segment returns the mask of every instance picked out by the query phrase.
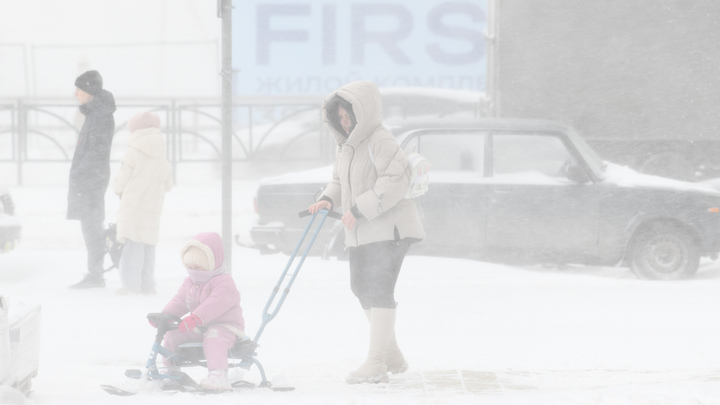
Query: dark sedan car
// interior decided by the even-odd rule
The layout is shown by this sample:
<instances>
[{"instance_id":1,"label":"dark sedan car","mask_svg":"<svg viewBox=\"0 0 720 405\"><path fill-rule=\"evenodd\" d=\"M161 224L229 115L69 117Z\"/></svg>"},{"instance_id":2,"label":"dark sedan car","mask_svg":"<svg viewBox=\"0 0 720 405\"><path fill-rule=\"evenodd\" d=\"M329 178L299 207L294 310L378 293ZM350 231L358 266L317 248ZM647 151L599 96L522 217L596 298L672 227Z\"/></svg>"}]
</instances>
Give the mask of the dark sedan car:
<instances>
[{"instance_id":1,"label":"dark sedan car","mask_svg":"<svg viewBox=\"0 0 720 405\"><path fill-rule=\"evenodd\" d=\"M416 201L422 208L427 238L413 247L410 253L446 256L479 257L485 260L527 263L570 263L629 266L639 277L655 279L685 279L696 274L701 256L716 258L720 247L720 193L707 186L640 174L630 169L602 161L584 140L567 127L551 122L484 119L447 122L441 121L419 122L392 129L405 151L418 151L432 163L429 192ZM292 251L307 220L297 218L297 212L311 204L315 193L330 180L332 168L326 167L267 179L261 182L256 195L257 223L250 231L255 247L267 250ZM314 246L316 254L341 254L343 243L339 223L327 227Z\"/></svg>"}]
</instances>

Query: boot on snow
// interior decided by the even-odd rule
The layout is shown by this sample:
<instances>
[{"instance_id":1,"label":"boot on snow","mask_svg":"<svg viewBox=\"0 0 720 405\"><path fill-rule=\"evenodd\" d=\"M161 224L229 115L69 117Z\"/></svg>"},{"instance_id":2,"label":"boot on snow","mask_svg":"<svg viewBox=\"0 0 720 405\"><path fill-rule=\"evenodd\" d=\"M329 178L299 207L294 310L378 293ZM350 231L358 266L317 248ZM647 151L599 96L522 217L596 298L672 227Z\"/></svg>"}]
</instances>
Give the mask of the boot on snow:
<instances>
[{"instance_id":1,"label":"boot on snow","mask_svg":"<svg viewBox=\"0 0 720 405\"><path fill-rule=\"evenodd\" d=\"M388 382L386 360L387 351L391 339L394 334L395 314L395 309L379 308L372 308L370 311L370 341L367 358L364 364L357 369L349 373L345 380L348 384Z\"/></svg>"},{"instance_id":2,"label":"boot on snow","mask_svg":"<svg viewBox=\"0 0 720 405\"><path fill-rule=\"evenodd\" d=\"M105 281L103 275L94 273L88 273L81 281L68 287L74 289L102 288L106 287L105 286Z\"/></svg>"},{"instance_id":3,"label":"boot on snow","mask_svg":"<svg viewBox=\"0 0 720 405\"><path fill-rule=\"evenodd\" d=\"M233 388L228 378L227 370L212 370L208 372L208 377L200 381L199 384L202 388L209 390L218 391L225 391L232 390Z\"/></svg>"},{"instance_id":4,"label":"boot on snow","mask_svg":"<svg viewBox=\"0 0 720 405\"><path fill-rule=\"evenodd\" d=\"M388 347L385 361L388 373L397 374L403 373L409 369L409 366L405 359L403 354L398 345L394 332ZM366 316L369 322L371 310L365 310Z\"/></svg>"},{"instance_id":5,"label":"boot on snow","mask_svg":"<svg viewBox=\"0 0 720 405\"><path fill-rule=\"evenodd\" d=\"M403 373L409 369L409 366L400 350L396 341L395 337L393 336L388 347L385 363L386 363L388 373L397 374Z\"/></svg>"}]
</instances>

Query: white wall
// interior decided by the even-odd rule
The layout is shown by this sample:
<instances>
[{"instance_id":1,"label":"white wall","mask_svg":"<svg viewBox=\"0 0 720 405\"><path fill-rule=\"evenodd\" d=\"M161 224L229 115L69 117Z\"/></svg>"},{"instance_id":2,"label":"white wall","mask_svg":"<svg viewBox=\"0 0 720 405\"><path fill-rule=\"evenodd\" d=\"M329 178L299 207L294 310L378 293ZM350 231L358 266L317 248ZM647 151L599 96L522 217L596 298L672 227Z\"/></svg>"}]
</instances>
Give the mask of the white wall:
<instances>
[{"instance_id":1,"label":"white wall","mask_svg":"<svg viewBox=\"0 0 720 405\"><path fill-rule=\"evenodd\" d=\"M73 94L75 77L87 69L97 69L103 76L106 87L118 97L217 97L220 93L220 60L221 20L217 16L216 1L210 0L0 0L0 98L29 97L69 97Z\"/></svg>"}]
</instances>

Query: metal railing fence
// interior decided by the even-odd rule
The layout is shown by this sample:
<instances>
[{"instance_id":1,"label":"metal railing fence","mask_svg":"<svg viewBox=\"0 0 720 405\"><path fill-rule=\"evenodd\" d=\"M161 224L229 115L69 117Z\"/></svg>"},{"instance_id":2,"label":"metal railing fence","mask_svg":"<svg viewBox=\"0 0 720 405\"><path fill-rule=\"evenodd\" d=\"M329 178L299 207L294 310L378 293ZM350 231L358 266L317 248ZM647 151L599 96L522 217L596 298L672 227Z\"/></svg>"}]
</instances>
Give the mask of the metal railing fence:
<instances>
[{"instance_id":1,"label":"metal railing fence","mask_svg":"<svg viewBox=\"0 0 720 405\"><path fill-rule=\"evenodd\" d=\"M233 103L232 162L254 162L266 164L276 162L301 162L309 168L329 163L333 158L332 142L320 123L320 101L310 98L281 100L239 100ZM75 103L52 100L18 100L0 100L0 167L9 165L15 167L17 185L23 185L25 166L33 164L70 163L83 118ZM130 117L139 111L153 111L161 117L162 129L166 136L166 154L176 176L180 165L204 162L220 162L222 148L221 104L217 101L168 99L170 100L117 100L116 126L111 155L111 162L119 162L125 150L128 135L127 124Z\"/></svg>"}]
</instances>

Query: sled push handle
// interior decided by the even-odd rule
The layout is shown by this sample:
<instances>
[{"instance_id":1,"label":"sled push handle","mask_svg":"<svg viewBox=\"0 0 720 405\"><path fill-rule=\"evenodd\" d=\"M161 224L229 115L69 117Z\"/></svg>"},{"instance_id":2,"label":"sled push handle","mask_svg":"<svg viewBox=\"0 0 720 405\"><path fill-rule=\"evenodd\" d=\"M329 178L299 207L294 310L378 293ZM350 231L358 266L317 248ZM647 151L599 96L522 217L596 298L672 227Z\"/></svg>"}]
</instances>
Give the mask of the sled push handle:
<instances>
[{"instance_id":1,"label":"sled push handle","mask_svg":"<svg viewBox=\"0 0 720 405\"><path fill-rule=\"evenodd\" d=\"M328 211L327 216L338 220L342 219L342 215L334 211ZM298 212L298 216L301 218L306 217L312 215L306 210ZM326 210L321 210L324 211Z\"/></svg>"},{"instance_id":2,"label":"sled push handle","mask_svg":"<svg viewBox=\"0 0 720 405\"><path fill-rule=\"evenodd\" d=\"M164 313L147 313L147 319L157 328L156 339L156 343L161 343L166 332L168 331L177 329L182 319L172 314Z\"/></svg>"},{"instance_id":3,"label":"sled push handle","mask_svg":"<svg viewBox=\"0 0 720 405\"><path fill-rule=\"evenodd\" d=\"M342 216L335 212L322 209L312 215L291 255L263 310L261 325L257 331L253 341L257 343L266 325L277 315L287 296L291 287L295 280L304 261L307 256L325 221L328 216L338 219ZM289 271L308 235L311 227L317 218L319 220L316 227L312 233L310 239L306 244L303 252L298 262L293 271L289 273ZM311 215L307 210L299 212L299 217L305 217ZM281 294L278 298L278 293L282 290Z\"/></svg>"}]
</instances>

